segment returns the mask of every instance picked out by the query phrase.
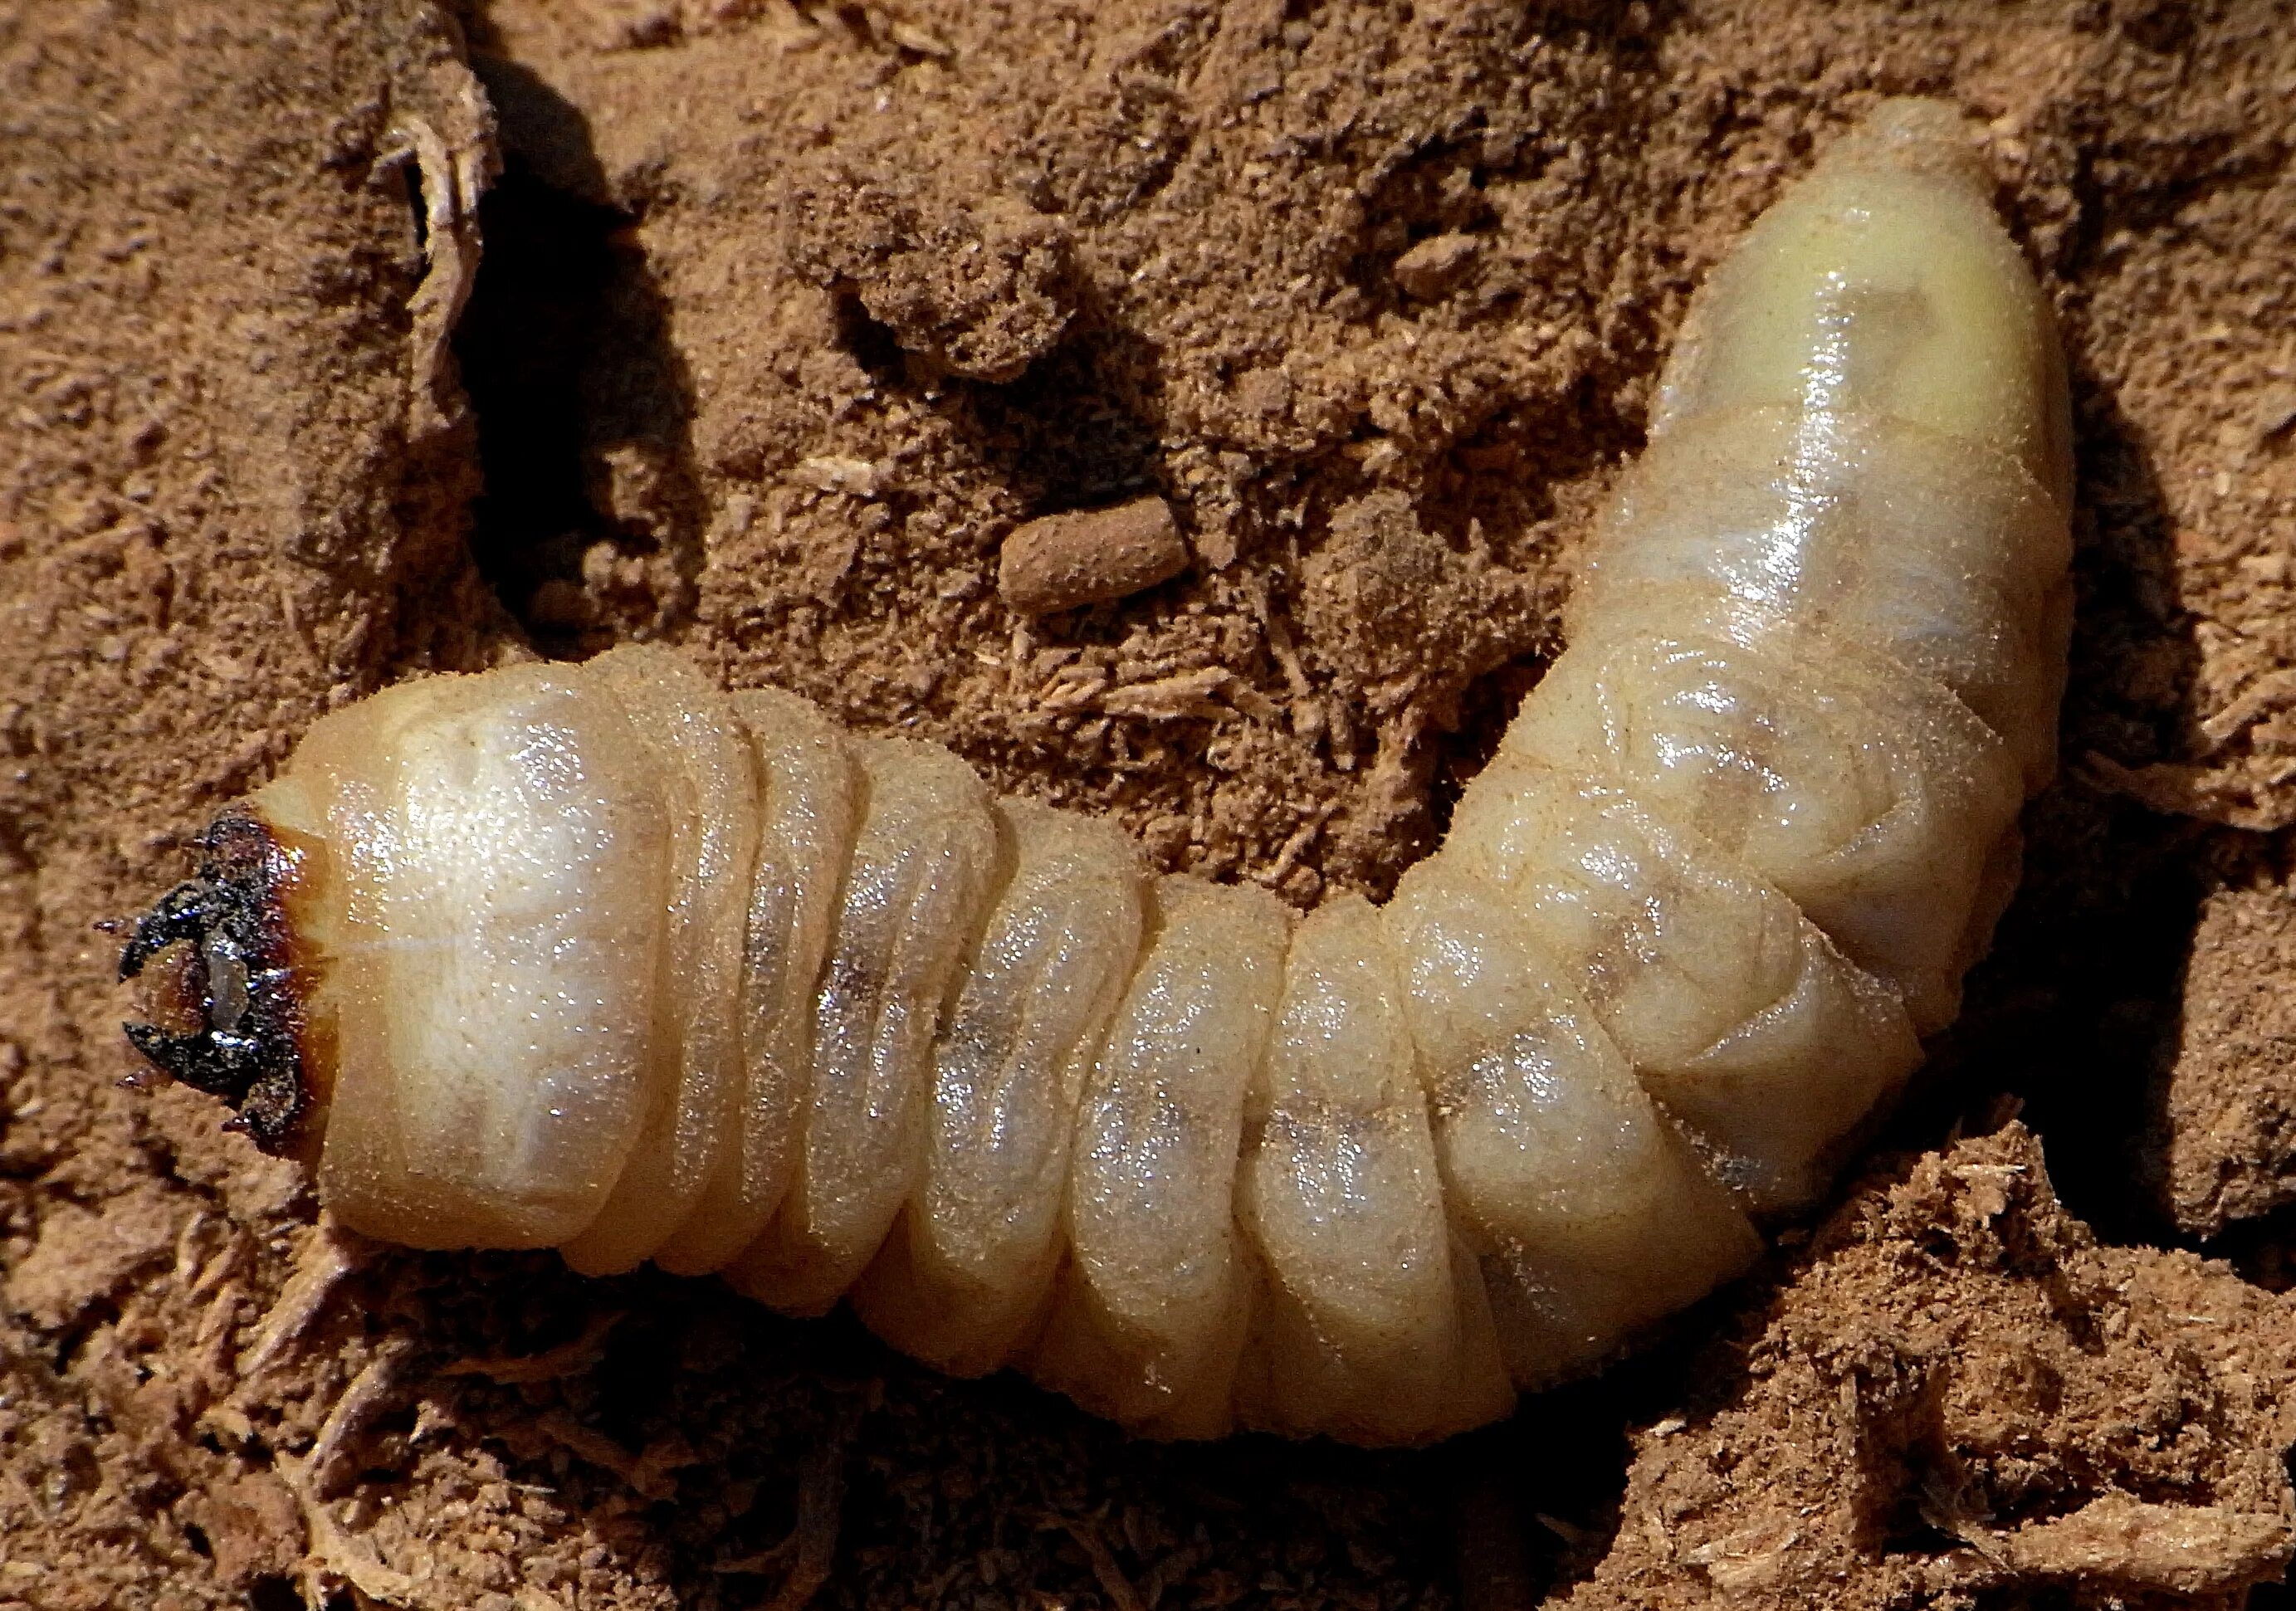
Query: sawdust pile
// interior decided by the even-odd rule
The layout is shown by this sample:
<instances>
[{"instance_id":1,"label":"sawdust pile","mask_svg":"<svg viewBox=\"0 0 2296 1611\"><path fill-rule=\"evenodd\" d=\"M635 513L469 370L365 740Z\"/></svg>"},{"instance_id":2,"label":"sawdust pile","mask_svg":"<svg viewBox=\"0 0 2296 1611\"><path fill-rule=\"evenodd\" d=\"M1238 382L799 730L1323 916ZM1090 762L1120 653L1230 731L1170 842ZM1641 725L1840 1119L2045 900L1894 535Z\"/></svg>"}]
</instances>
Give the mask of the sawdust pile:
<instances>
[{"instance_id":1,"label":"sawdust pile","mask_svg":"<svg viewBox=\"0 0 2296 1611\"><path fill-rule=\"evenodd\" d=\"M2070 1588L2095 1600L2239 1606L2251 1585L2280 1578L2296 1545L2283 1450L2296 1440L2296 1407L2285 1392L2296 1355L2291 1304L2191 1255L2103 1247L2054 1200L2036 1139L2015 1126L1917 1159L1901 1176L1869 1182L1800 1258L1760 1329L1717 1351L1685 1411L1643 1429L1607 1558L1564 1603L1577 1610L1732 1601L1864 1607L1996 1602L2007 1591Z\"/></svg>"},{"instance_id":2,"label":"sawdust pile","mask_svg":"<svg viewBox=\"0 0 2296 1611\"><path fill-rule=\"evenodd\" d=\"M0 1607L728 1605L1418 1606L2225 1602L2286 1566L2291 1384L2284 1209L2296 1190L2296 971L2288 836L2296 822L2295 18L2265 0L1644 4L791 4L772 0L309 0L34 6L0 20ZM1986 119L2004 208L2063 315L2080 429L2079 621L2061 784L2034 809L2026 889L1892 1141L1912 1158L1648 1358L1442 1451L1380 1458L1249 1440L1209 1450L1134 1445L1016 1383L943 1384L842 1322L785 1325L701 1283L572 1280L548 1257L422 1258L333 1239L290 1169L259 1159L183 1091L124 1092L104 919L177 876L176 837L265 773L317 713L410 672L667 636L726 680L795 686L859 726L943 738L1007 788L1119 815L1167 866L1262 881L1303 907L1334 887L1382 891L1424 847L1547 653L1579 534L1640 430L1659 358L1697 277L1821 142L1878 94L1948 93ZM998 592L1004 539L1044 517L1128 504L1168 511L1186 568L1125 598L1037 615ZM2030 1124L1933 1151L2011 1092ZM2160 1248L2205 1236L2240 1272Z\"/></svg>"}]
</instances>

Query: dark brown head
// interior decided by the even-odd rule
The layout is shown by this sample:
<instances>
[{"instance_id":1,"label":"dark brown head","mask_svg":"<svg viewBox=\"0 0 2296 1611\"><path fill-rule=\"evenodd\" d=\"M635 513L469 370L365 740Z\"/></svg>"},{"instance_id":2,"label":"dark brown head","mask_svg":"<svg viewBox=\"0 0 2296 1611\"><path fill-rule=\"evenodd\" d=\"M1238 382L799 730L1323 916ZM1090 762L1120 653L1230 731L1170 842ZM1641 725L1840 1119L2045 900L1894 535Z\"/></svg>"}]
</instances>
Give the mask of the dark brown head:
<instances>
[{"instance_id":1,"label":"dark brown head","mask_svg":"<svg viewBox=\"0 0 2296 1611\"><path fill-rule=\"evenodd\" d=\"M266 826L235 806L222 813L195 843L201 854L197 875L167 893L137 922L119 961L119 979L145 978L145 1008L157 1021L125 1023L127 1040L155 1067L177 1081L221 1099L237 1111L226 1127L243 1130L266 1152L290 1151L309 1100L300 1048L302 1016L281 896L293 871L292 860Z\"/></svg>"}]
</instances>

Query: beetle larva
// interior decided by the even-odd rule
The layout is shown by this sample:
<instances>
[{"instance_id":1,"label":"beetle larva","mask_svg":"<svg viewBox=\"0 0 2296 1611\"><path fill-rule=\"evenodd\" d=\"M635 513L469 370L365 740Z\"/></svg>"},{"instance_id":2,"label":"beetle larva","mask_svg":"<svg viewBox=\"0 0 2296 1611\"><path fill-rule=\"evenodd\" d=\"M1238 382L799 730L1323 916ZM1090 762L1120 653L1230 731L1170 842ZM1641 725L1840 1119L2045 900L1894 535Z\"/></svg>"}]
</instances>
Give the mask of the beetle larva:
<instances>
[{"instance_id":1,"label":"beetle larva","mask_svg":"<svg viewBox=\"0 0 2296 1611\"><path fill-rule=\"evenodd\" d=\"M1158 1435L1213 1436L1239 1425L1376 1443L1425 1441L1503 1414L1517 1393L1587 1368L1750 1263L1759 1217L1806 1204L1956 1003L2015 877L2018 809L2050 773L2067 625L2069 457L2066 388L2045 305L2002 228L1957 115L1932 102L1887 102L1765 215L1693 302L1649 434L1589 547L1560 655L1459 803L1447 838L1382 906L1343 896L1298 920L1267 893L1151 874L1111 826L992 794L947 749L850 735L789 694L723 692L661 649L406 683L324 717L275 780L209 830L202 869L140 921L120 973L151 972L154 1021L128 1032L157 1065L233 1102L259 1144L310 1160L324 1202L351 1228L418 1247L557 1247L578 1270L712 1272L784 1312L817 1313L845 1296L894 1344L955 1372L1018 1366L1095 1411Z\"/></svg>"}]
</instances>

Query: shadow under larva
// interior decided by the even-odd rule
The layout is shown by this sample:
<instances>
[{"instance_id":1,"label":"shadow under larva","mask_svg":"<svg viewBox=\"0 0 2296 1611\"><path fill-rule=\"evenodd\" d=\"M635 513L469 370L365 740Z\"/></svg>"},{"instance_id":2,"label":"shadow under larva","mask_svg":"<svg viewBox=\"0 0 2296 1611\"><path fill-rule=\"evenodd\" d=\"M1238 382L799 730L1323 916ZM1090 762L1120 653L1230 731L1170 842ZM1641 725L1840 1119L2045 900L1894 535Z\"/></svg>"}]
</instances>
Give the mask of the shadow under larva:
<instances>
[{"instance_id":1,"label":"shadow under larva","mask_svg":"<svg viewBox=\"0 0 2296 1611\"><path fill-rule=\"evenodd\" d=\"M2019 807L2051 773L2067 630L2069 423L2054 332L1950 108L1888 102L1762 218L1700 292L1666 373L1648 449L1613 495L1582 571L1561 655L1458 804L1448 836L1381 907L1347 895L1299 920L1265 892L1155 875L1111 825L992 793L939 746L851 735L791 694L722 691L661 649L405 683L323 718L275 778L207 830L200 871L140 920L119 970L146 977L153 1018L127 1033L160 1067L232 1103L258 1144L306 1159L332 1212L357 1231L422 1247L558 1247L577 1270L710 1272L784 1312L818 1313L843 1297L897 1346L960 1374L1013 1367L1152 1435L1214 1437L1240 1426L1377 1443L1428 1441L1505 1414L1518 1393L1587 1369L1751 1262L1761 1218L1806 1205L1943 1026L2016 880Z\"/></svg>"}]
</instances>

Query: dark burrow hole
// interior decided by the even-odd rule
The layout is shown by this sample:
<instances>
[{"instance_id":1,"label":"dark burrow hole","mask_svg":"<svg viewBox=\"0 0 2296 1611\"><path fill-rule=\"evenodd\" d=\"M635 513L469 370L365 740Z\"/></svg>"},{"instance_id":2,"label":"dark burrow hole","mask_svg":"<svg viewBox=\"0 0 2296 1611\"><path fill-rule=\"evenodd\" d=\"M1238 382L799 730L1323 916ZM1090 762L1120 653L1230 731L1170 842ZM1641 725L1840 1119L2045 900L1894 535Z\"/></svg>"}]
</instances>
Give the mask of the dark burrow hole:
<instances>
[{"instance_id":1,"label":"dark burrow hole","mask_svg":"<svg viewBox=\"0 0 2296 1611\"><path fill-rule=\"evenodd\" d=\"M833 301L838 341L873 378L882 383L897 383L904 378L906 357L892 328L869 315L857 292L849 290L840 291Z\"/></svg>"},{"instance_id":2,"label":"dark burrow hole","mask_svg":"<svg viewBox=\"0 0 2296 1611\"><path fill-rule=\"evenodd\" d=\"M429 208L422 192L422 175L418 163L409 161L400 165L399 173L415 233L415 244L418 251L428 253L430 231Z\"/></svg>"},{"instance_id":3,"label":"dark burrow hole","mask_svg":"<svg viewBox=\"0 0 2296 1611\"><path fill-rule=\"evenodd\" d=\"M1144 338L1119 326L1095 323L1072 335L1009 385L976 388L976 413L1011 485L1037 514L1103 505L1158 490L1161 447L1160 432L1151 418L1160 383L1158 364Z\"/></svg>"},{"instance_id":4,"label":"dark burrow hole","mask_svg":"<svg viewBox=\"0 0 2296 1611\"><path fill-rule=\"evenodd\" d=\"M660 1419L673 1402L679 1372L678 1338L668 1317L677 1313L676 1296L635 1304L632 1315L611 1332L593 1375L597 1395L596 1425L604 1435L629 1449L644 1448L657 1430ZM650 1284L673 1280L650 1269L631 1284L642 1291Z\"/></svg>"},{"instance_id":5,"label":"dark burrow hole","mask_svg":"<svg viewBox=\"0 0 2296 1611\"><path fill-rule=\"evenodd\" d=\"M285 1575L273 1574L258 1578L250 1584L246 1597L247 1611L304 1611L305 1599L292 1579ZM326 1603L329 1611L333 1611L338 1602L347 1606L353 1603L348 1595L330 1598Z\"/></svg>"},{"instance_id":6,"label":"dark burrow hole","mask_svg":"<svg viewBox=\"0 0 2296 1611\"><path fill-rule=\"evenodd\" d=\"M457 328L454 348L477 424L483 491L473 505L471 551L480 574L545 654L583 655L628 635L655 635L689 612L700 565L699 511L688 434L693 407L689 378L669 339L668 307L634 232L637 217L612 203L580 112L516 64L482 54L473 59L503 118L504 173L480 202L480 226L486 246L470 302Z\"/></svg>"},{"instance_id":7,"label":"dark burrow hole","mask_svg":"<svg viewBox=\"0 0 2296 1611\"><path fill-rule=\"evenodd\" d=\"M596 344L615 271L611 238L630 222L619 210L572 197L545 184L514 156L480 204L480 226L487 250L454 346L475 415L485 489L474 506L470 546L481 574L513 616L529 621L537 596L553 582L579 586L583 554L592 542L611 534L584 492L584 373Z\"/></svg>"}]
</instances>

